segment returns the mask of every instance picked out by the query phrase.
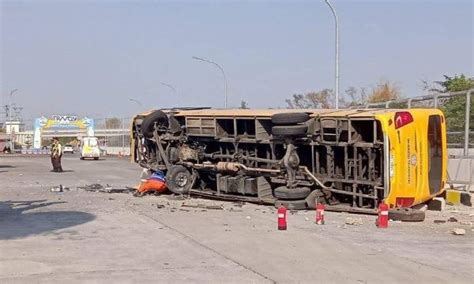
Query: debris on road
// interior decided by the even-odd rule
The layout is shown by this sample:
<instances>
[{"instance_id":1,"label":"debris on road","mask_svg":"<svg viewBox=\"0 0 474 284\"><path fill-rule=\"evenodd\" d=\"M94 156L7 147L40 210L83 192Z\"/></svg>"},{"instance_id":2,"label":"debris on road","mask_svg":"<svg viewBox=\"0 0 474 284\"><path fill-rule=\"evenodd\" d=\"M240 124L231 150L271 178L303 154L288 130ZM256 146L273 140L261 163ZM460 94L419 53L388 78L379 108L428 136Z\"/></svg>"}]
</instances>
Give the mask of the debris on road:
<instances>
[{"instance_id":1,"label":"debris on road","mask_svg":"<svg viewBox=\"0 0 474 284\"><path fill-rule=\"evenodd\" d=\"M49 190L52 192L63 192L63 189L61 184L60 186L56 187L53 187Z\"/></svg>"},{"instance_id":2,"label":"debris on road","mask_svg":"<svg viewBox=\"0 0 474 284\"><path fill-rule=\"evenodd\" d=\"M452 233L455 235L465 235L466 232L465 229L460 228L457 228L453 229Z\"/></svg>"},{"instance_id":3,"label":"debris on road","mask_svg":"<svg viewBox=\"0 0 474 284\"><path fill-rule=\"evenodd\" d=\"M458 222L458 221L455 217L451 216L448 220L448 222Z\"/></svg>"},{"instance_id":4,"label":"debris on road","mask_svg":"<svg viewBox=\"0 0 474 284\"><path fill-rule=\"evenodd\" d=\"M106 192L109 193L131 193L135 190L128 188L111 188Z\"/></svg>"},{"instance_id":5,"label":"debris on road","mask_svg":"<svg viewBox=\"0 0 474 284\"><path fill-rule=\"evenodd\" d=\"M362 218L358 217L347 217L345 221L345 224L350 225L359 226L363 224Z\"/></svg>"},{"instance_id":6,"label":"debris on road","mask_svg":"<svg viewBox=\"0 0 474 284\"><path fill-rule=\"evenodd\" d=\"M60 185L56 187L53 187L49 190L52 192L61 192L67 191L71 190L67 187L64 187L61 183Z\"/></svg>"},{"instance_id":7,"label":"debris on road","mask_svg":"<svg viewBox=\"0 0 474 284\"><path fill-rule=\"evenodd\" d=\"M446 206L446 202L444 198L440 197L436 197L434 198L428 202L428 207L427 209L431 211L445 211Z\"/></svg>"},{"instance_id":8,"label":"debris on road","mask_svg":"<svg viewBox=\"0 0 474 284\"><path fill-rule=\"evenodd\" d=\"M77 187L77 189L79 189L87 191L100 192L100 191L104 192L105 191L105 187L100 184L96 183L94 184L93 184L82 186Z\"/></svg>"},{"instance_id":9,"label":"debris on road","mask_svg":"<svg viewBox=\"0 0 474 284\"><path fill-rule=\"evenodd\" d=\"M203 209L218 210L222 210L224 209L223 205L215 205L197 204L188 204L183 202L181 206L182 207L199 208Z\"/></svg>"},{"instance_id":10,"label":"debris on road","mask_svg":"<svg viewBox=\"0 0 474 284\"><path fill-rule=\"evenodd\" d=\"M436 224L441 224L446 223L446 220L435 219L433 222Z\"/></svg>"},{"instance_id":11,"label":"debris on road","mask_svg":"<svg viewBox=\"0 0 474 284\"><path fill-rule=\"evenodd\" d=\"M242 208L244 204L245 206L246 202L240 201L235 201L237 202L232 202L232 204L235 208L236 207Z\"/></svg>"},{"instance_id":12,"label":"debris on road","mask_svg":"<svg viewBox=\"0 0 474 284\"><path fill-rule=\"evenodd\" d=\"M422 211L424 212L428 210L428 204L424 203L423 204L419 204L412 207L413 209Z\"/></svg>"},{"instance_id":13,"label":"debris on road","mask_svg":"<svg viewBox=\"0 0 474 284\"><path fill-rule=\"evenodd\" d=\"M94 184L93 184L82 186L77 187L77 189L82 190L93 192L112 193L131 193L135 191L135 189L129 187L121 188L114 188L108 184L106 184L106 186L101 185L101 184L96 183Z\"/></svg>"}]
</instances>

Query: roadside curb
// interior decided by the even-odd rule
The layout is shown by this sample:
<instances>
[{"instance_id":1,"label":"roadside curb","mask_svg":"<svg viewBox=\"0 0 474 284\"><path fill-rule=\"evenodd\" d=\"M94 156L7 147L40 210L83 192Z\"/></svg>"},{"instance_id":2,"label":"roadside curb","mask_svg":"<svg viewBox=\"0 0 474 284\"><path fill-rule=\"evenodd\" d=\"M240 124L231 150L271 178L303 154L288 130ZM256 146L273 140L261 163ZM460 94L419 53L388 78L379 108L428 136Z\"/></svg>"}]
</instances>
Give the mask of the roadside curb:
<instances>
[{"instance_id":1,"label":"roadside curb","mask_svg":"<svg viewBox=\"0 0 474 284\"><path fill-rule=\"evenodd\" d=\"M471 195L467 192L465 192L457 190L448 189L447 191L446 189L446 202L450 204L457 205L461 204L467 206L472 206L471 199Z\"/></svg>"}]
</instances>

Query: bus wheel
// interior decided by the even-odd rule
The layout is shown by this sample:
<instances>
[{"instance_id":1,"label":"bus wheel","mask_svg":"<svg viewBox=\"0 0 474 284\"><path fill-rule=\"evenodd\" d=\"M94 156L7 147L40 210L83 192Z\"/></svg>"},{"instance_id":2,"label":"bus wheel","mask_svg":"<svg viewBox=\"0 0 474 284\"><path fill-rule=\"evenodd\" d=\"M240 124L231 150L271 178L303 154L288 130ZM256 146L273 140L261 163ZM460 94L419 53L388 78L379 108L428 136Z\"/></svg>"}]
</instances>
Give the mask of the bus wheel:
<instances>
[{"instance_id":1,"label":"bus wheel","mask_svg":"<svg viewBox=\"0 0 474 284\"><path fill-rule=\"evenodd\" d=\"M311 190L307 187L303 187L289 188L285 186L281 186L274 189L274 195L277 199L290 200L297 200L304 199L310 194Z\"/></svg>"},{"instance_id":2,"label":"bus wheel","mask_svg":"<svg viewBox=\"0 0 474 284\"><path fill-rule=\"evenodd\" d=\"M289 210L302 210L307 209L307 205L305 200L278 200L276 201L275 202L275 207L278 208L281 206L283 206Z\"/></svg>"},{"instance_id":3,"label":"bus wheel","mask_svg":"<svg viewBox=\"0 0 474 284\"><path fill-rule=\"evenodd\" d=\"M315 189L305 198L308 208L309 209L316 209L316 205L319 203L321 203L326 204L326 200L324 198L324 194L319 189Z\"/></svg>"},{"instance_id":4,"label":"bus wheel","mask_svg":"<svg viewBox=\"0 0 474 284\"><path fill-rule=\"evenodd\" d=\"M142 123L141 126L141 130L144 136L148 138L152 138L153 136L154 131L155 127L155 124L160 127L168 128L169 124L168 118L166 114L162 111L158 110L151 113L144 118Z\"/></svg>"},{"instance_id":5,"label":"bus wheel","mask_svg":"<svg viewBox=\"0 0 474 284\"><path fill-rule=\"evenodd\" d=\"M396 208L394 209L390 209L389 212L389 219L396 221L413 222L420 222L424 221L425 217L425 212L420 210L416 210L411 208Z\"/></svg>"},{"instance_id":6,"label":"bus wheel","mask_svg":"<svg viewBox=\"0 0 474 284\"><path fill-rule=\"evenodd\" d=\"M166 184L169 190L174 193L179 194L184 194L188 192L191 188L193 184L193 177L191 173L184 167L180 165L173 165L168 171L166 175Z\"/></svg>"},{"instance_id":7,"label":"bus wheel","mask_svg":"<svg viewBox=\"0 0 474 284\"><path fill-rule=\"evenodd\" d=\"M275 114L271 117L272 123L282 125L291 125L305 122L309 120L309 116L307 113L301 112L297 112L293 113L281 113Z\"/></svg>"}]
</instances>

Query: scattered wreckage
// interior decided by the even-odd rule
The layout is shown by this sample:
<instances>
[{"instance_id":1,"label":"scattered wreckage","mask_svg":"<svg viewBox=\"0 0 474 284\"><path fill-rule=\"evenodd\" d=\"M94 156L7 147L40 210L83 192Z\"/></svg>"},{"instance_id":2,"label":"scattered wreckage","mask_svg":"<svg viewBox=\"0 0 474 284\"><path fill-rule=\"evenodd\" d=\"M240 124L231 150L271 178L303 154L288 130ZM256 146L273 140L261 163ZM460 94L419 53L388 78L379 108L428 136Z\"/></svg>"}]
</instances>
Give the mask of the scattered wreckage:
<instances>
[{"instance_id":1,"label":"scattered wreckage","mask_svg":"<svg viewBox=\"0 0 474 284\"><path fill-rule=\"evenodd\" d=\"M161 172L166 173L166 186L172 192L178 194L190 194L227 200L283 205L290 209L300 209L315 208L316 203L325 203L328 209L364 213L375 213L379 202L388 203L392 211L422 203L443 192L446 179L446 129L442 112L434 109L411 109L407 110L385 109L305 110L267 109L263 110L233 109L182 108L156 110L137 115L133 118L131 152L133 161L152 173ZM403 209L400 214L414 214L409 210Z\"/></svg>"}]
</instances>

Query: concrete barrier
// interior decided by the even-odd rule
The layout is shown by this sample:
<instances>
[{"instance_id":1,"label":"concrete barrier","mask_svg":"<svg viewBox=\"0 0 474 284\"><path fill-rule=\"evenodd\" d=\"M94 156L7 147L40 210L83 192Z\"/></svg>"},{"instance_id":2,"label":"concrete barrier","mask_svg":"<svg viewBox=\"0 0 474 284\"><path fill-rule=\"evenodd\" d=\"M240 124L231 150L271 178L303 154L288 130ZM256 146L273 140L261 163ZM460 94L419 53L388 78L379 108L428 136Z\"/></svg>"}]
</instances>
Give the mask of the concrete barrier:
<instances>
[{"instance_id":1,"label":"concrete barrier","mask_svg":"<svg viewBox=\"0 0 474 284\"><path fill-rule=\"evenodd\" d=\"M130 156L130 148L128 147L108 147L105 149L107 155L117 155L117 157L120 153L123 156Z\"/></svg>"}]
</instances>

